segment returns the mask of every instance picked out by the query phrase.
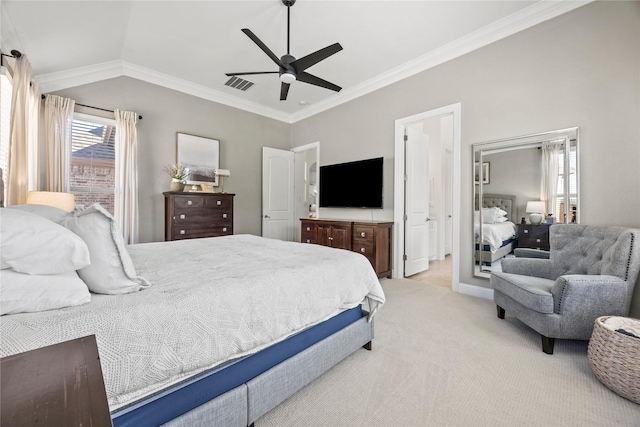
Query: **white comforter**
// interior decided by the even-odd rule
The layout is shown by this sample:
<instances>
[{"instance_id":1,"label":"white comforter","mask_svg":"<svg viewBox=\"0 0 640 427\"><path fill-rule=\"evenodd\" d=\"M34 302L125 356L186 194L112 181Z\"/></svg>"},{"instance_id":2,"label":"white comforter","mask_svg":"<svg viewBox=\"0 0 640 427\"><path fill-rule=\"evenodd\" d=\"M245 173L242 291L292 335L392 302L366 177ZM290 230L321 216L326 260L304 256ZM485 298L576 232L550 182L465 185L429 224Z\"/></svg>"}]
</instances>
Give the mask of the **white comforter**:
<instances>
[{"instance_id":1,"label":"white comforter","mask_svg":"<svg viewBox=\"0 0 640 427\"><path fill-rule=\"evenodd\" d=\"M0 320L2 337L0 356L5 356L91 334L96 334L109 404L112 410L135 399L242 355L250 354L349 308L368 302L372 315L386 298L368 259L357 253L313 245L285 242L247 235L223 237L134 245L128 247L138 274L153 283L148 289L128 295L92 295L92 302L86 305L57 310L3 316Z\"/></svg>"},{"instance_id":2,"label":"white comforter","mask_svg":"<svg viewBox=\"0 0 640 427\"><path fill-rule=\"evenodd\" d=\"M515 237L516 231L516 225L512 222L509 221L501 223L483 224L483 244L488 244L492 253L495 253L501 246L503 241ZM478 238L479 234L477 222L475 225L476 239Z\"/></svg>"}]
</instances>

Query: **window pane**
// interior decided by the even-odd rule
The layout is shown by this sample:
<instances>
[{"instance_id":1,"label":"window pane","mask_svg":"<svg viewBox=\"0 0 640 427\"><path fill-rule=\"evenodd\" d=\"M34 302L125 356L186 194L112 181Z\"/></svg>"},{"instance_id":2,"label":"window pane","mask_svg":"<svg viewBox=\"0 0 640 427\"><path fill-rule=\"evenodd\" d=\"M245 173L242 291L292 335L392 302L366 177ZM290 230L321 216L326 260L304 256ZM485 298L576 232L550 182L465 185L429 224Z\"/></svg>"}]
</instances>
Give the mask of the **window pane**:
<instances>
[{"instance_id":1,"label":"window pane","mask_svg":"<svg viewBox=\"0 0 640 427\"><path fill-rule=\"evenodd\" d=\"M75 197L76 206L85 207L98 203L108 211L114 214L115 162L115 125L102 122L100 118L93 119L84 115L80 117L76 116L72 123L71 137L70 180L70 188Z\"/></svg>"}]
</instances>

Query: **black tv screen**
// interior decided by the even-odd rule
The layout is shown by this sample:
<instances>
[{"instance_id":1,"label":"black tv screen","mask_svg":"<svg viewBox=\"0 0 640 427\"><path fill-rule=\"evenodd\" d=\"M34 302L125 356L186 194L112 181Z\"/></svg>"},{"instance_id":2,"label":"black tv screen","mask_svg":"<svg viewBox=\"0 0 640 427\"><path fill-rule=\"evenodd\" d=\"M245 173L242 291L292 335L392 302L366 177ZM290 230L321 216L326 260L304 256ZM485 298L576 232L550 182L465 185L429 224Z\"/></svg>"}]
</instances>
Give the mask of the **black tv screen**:
<instances>
[{"instance_id":1,"label":"black tv screen","mask_svg":"<svg viewBox=\"0 0 640 427\"><path fill-rule=\"evenodd\" d=\"M325 166L320 166L319 193L319 207L352 208L383 208L383 157Z\"/></svg>"}]
</instances>

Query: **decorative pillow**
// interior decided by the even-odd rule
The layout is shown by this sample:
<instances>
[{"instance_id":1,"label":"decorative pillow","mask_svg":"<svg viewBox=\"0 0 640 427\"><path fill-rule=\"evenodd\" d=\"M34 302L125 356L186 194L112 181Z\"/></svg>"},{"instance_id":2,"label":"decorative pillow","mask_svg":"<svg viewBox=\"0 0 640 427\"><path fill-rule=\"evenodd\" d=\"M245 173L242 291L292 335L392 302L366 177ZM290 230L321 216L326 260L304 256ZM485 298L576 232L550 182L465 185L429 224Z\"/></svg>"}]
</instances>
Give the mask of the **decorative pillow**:
<instances>
[{"instance_id":1,"label":"decorative pillow","mask_svg":"<svg viewBox=\"0 0 640 427\"><path fill-rule=\"evenodd\" d=\"M482 212L483 218L483 223L489 224L501 222L504 222L508 220L505 216L506 216L507 212L497 207L493 207L491 208L483 208ZM477 223L479 214L476 210L474 219Z\"/></svg>"},{"instance_id":2,"label":"decorative pillow","mask_svg":"<svg viewBox=\"0 0 640 427\"><path fill-rule=\"evenodd\" d=\"M84 304L90 302L91 296L87 287L75 271L58 274L46 275L33 275L21 273L10 270L0 270L0 315L43 311Z\"/></svg>"},{"instance_id":3,"label":"decorative pillow","mask_svg":"<svg viewBox=\"0 0 640 427\"><path fill-rule=\"evenodd\" d=\"M31 274L57 274L76 270L85 267L90 263L89 250L83 240L72 232L50 220L36 214L18 209L0 209L0 269L12 268L16 272Z\"/></svg>"},{"instance_id":4,"label":"decorative pillow","mask_svg":"<svg viewBox=\"0 0 640 427\"><path fill-rule=\"evenodd\" d=\"M48 219L58 224L60 224L65 218L70 217L72 213L61 209L56 207L44 205L34 204L24 204L20 205L14 205L7 208L10 209L16 209L33 213Z\"/></svg>"},{"instance_id":5,"label":"decorative pillow","mask_svg":"<svg viewBox=\"0 0 640 427\"><path fill-rule=\"evenodd\" d=\"M92 292L103 294L123 294L138 291L151 285L145 278L136 276L135 268L129 254L126 249L122 233L111 214L98 204L95 204L89 208L75 213L70 217L64 220L62 224L82 238L88 246L91 259L91 264L79 270L78 273Z\"/></svg>"}]
</instances>

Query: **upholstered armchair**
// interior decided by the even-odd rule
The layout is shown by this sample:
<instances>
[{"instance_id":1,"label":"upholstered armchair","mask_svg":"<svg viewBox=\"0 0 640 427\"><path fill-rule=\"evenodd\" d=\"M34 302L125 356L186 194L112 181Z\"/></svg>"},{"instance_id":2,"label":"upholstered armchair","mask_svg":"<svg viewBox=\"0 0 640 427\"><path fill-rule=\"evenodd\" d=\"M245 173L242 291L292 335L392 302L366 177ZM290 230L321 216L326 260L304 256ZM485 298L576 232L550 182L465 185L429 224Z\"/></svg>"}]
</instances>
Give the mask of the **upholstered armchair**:
<instances>
[{"instance_id":1,"label":"upholstered armchair","mask_svg":"<svg viewBox=\"0 0 640 427\"><path fill-rule=\"evenodd\" d=\"M502 272L493 272L490 280L493 288L498 317L504 319L506 311L542 335L542 350L548 354L553 354L554 339L570 339L589 340L596 318L603 315L622 316L628 315L633 292L640 268L640 230L609 226L593 226L574 224L557 224L550 227L550 259L520 258L502 259Z\"/></svg>"}]
</instances>

